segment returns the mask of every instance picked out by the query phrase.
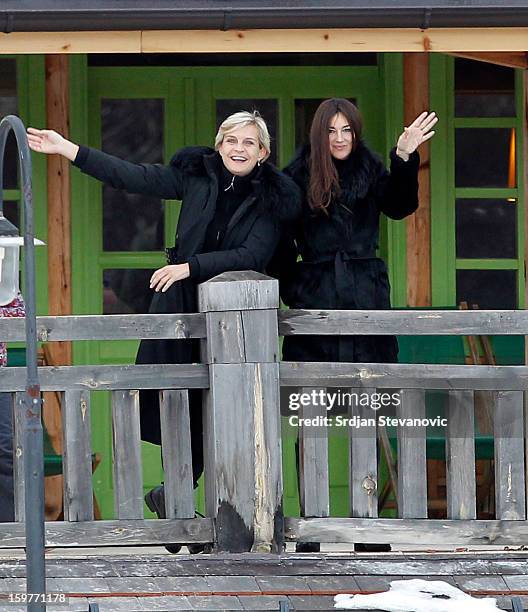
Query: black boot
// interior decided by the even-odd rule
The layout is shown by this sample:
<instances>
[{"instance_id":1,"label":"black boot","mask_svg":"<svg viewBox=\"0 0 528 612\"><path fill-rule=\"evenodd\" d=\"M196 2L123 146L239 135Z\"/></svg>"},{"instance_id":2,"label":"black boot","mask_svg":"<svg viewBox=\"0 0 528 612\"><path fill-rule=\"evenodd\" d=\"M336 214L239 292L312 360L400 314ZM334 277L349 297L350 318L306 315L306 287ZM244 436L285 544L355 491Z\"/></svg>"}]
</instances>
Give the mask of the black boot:
<instances>
[{"instance_id":1,"label":"black boot","mask_svg":"<svg viewBox=\"0 0 528 612\"><path fill-rule=\"evenodd\" d=\"M150 511L156 514L161 519L166 519L164 489L164 485L160 485L149 491L145 496L145 502ZM183 546L179 544L167 544L165 546L166 550L172 554L178 554Z\"/></svg>"}]
</instances>

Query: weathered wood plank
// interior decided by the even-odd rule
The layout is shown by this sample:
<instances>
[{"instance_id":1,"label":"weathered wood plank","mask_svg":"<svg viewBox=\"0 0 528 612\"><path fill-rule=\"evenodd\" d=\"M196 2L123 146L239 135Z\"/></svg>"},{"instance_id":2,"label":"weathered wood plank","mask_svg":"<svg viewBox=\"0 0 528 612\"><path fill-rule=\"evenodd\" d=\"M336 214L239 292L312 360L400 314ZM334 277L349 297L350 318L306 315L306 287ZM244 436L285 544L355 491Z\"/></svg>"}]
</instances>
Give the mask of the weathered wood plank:
<instances>
[{"instance_id":1,"label":"weathered wood plank","mask_svg":"<svg viewBox=\"0 0 528 612\"><path fill-rule=\"evenodd\" d=\"M90 393L86 391L67 391L62 394L63 451L64 499L64 518L68 521L88 521L93 520L92 457L91 446L91 426Z\"/></svg>"},{"instance_id":2,"label":"weathered wood plank","mask_svg":"<svg viewBox=\"0 0 528 612\"><path fill-rule=\"evenodd\" d=\"M255 367L251 364L212 364L210 368L211 388L205 395L205 420L204 424L206 457L206 508L208 516L217 516L217 545L219 549L234 552L248 551L252 548L254 535L253 524L254 501L252 493L255 489L254 452L254 425L253 408L255 401L250 384L254 376Z\"/></svg>"},{"instance_id":3,"label":"weathered wood plank","mask_svg":"<svg viewBox=\"0 0 528 612\"><path fill-rule=\"evenodd\" d=\"M365 406L360 404L356 406L350 403L348 417L356 416L362 419L374 419L374 425L366 425L359 428L349 427L349 489L351 516L363 518L367 517L374 518L378 516L378 484L377 461L377 435L376 418L377 414L369 405ZM369 389L362 389L362 393L367 393L371 395L377 391L374 387Z\"/></svg>"},{"instance_id":4,"label":"weathered wood plank","mask_svg":"<svg viewBox=\"0 0 528 612\"><path fill-rule=\"evenodd\" d=\"M254 363L254 410L253 414L254 428L254 458L256 494L254 516L254 539L252 552L269 552L280 553L283 549L283 521L282 502L283 496L281 431L279 373L278 363Z\"/></svg>"},{"instance_id":5,"label":"weathered wood plank","mask_svg":"<svg viewBox=\"0 0 528 612\"><path fill-rule=\"evenodd\" d=\"M236 311L226 312L211 312L206 314L207 341L202 344L202 360L206 363L240 363L245 361L245 354L244 337L241 313Z\"/></svg>"},{"instance_id":6,"label":"weathered wood plank","mask_svg":"<svg viewBox=\"0 0 528 612\"><path fill-rule=\"evenodd\" d=\"M496 515L498 519L521 520L526 518L525 472L524 463L524 400L522 392L514 391L498 392L495 414L494 428L495 436L495 483Z\"/></svg>"},{"instance_id":7,"label":"weathered wood plank","mask_svg":"<svg viewBox=\"0 0 528 612\"><path fill-rule=\"evenodd\" d=\"M426 453L426 427L399 426L397 430L398 440L398 513L400 518L427 518L427 476ZM397 408L397 417L404 419L423 419L425 415L425 392L420 389L402 389L400 393L401 403Z\"/></svg>"},{"instance_id":8,"label":"weathered wood plank","mask_svg":"<svg viewBox=\"0 0 528 612\"><path fill-rule=\"evenodd\" d=\"M203 364L169 364L165 365L115 365L39 367L39 375L42 391L65 390L108 390L153 388L158 389L207 388L209 379L207 366ZM21 391L25 389L26 381L26 369L22 367L11 367L4 370L0 379L0 392L9 391Z\"/></svg>"},{"instance_id":9,"label":"weathered wood plank","mask_svg":"<svg viewBox=\"0 0 528 612\"><path fill-rule=\"evenodd\" d=\"M470 391L450 391L448 396L446 444L447 507L447 516L451 519L476 519L476 487L475 464L474 413L474 394Z\"/></svg>"},{"instance_id":10,"label":"weathered wood plank","mask_svg":"<svg viewBox=\"0 0 528 612\"><path fill-rule=\"evenodd\" d=\"M193 482L188 392L179 390L160 392L160 413L164 475L165 509L167 518L193 518L195 513L193 486Z\"/></svg>"},{"instance_id":11,"label":"weathered wood plank","mask_svg":"<svg viewBox=\"0 0 528 612\"><path fill-rule=\"evenodd\" d=\"M528 326L528 312L524 310L507 311L495 310L491 311L483 310L476 311L412 310L329 310L302 310L291 309L278 311L280 335L383 335L387 334L402 335L505 335L510 334L523 335Z\"/></svg>"},{"instance_id":12,"label":"weathered wood plank","mask_svg":"<svg viewBox=\"0 0 528 612\"><path fill-rule=\"evenodd\" d=\"M138 391L113 391L112 396L113 454L114 494L115 515L119 519L139 519L143 517L142 467L140 443L139 397Z\"/></svg>"},{"instance_id":13,"label":"weathered wood plank","mask_svg":"<svg viewBox=\"0 0 528 612\"><path fill-rule=\"evenodd\" d=\"M47 316L37 317L37 333L39 341L97 340L144 339L183 338L204 338L206 333L204 315L200 313L184 313L180 314L89 315L63 316ZM24 319L13 319L1 318L0 323L0 340L8 342L25 340L25 328Z\"/></svg>"},{"instance_id":14,"label":"weathered wood plank","mask_svg":"<svg viewBox=\"0 0 528 612\"><path fill-rule=\"evenodd\" d=\"M221 274L199 285L198 290L199 312L252 310L275 309L279 308L279 294L278 281L261 273L253 271L230 271Z\"/></svg>"},{"instance_id":15,"label":"weathered wood plank","mask_svg":"<svg viewBox=\"0 0 528 612\"><path fill-rule=\"evenodd\" d=\"M121 520L105 521L74 522L46 522L46 546L67 547L141 545L163 545L167 542L179 543L205 543L212 542L214 538L214 530L213 521L207 518L191 519ZM21 548L25 546L24 523L5 523L0 525L0 548Z\"/></svg>"},{"instance_id":16,"label":"weathered wood plank","mask_svg":"<svg viewBox=\"0 0 528 612\"><path fill-rule=\"evenodd\" d=\"M301 515L309 517L324 517L329 516L329 480L328 457L328 431L324 423L325 419L328 415L326 404L326 388L304 387L299 391L310 396L311 401L301 406L299 418L301 423L299 430L299 478Z\"/></svg>"},{"instance_id":17,"label":"weathered wood plank","mask_svg":"<svg viewBox=\"0 0 528 612\"><path fill-rule=\"evenodd\" d=\"M210 475L206 480L206 507L208 516L216 516L217 545L219 550L228 550L234 552L248 550L270 550L277 545L276 540L280 534L275 530L281 519L282 482L280 460L278 370L277 364L211 364L211 388L205 395L205 408L204 420L206 473Z\"/></svg>"},{"instance_id":18,"label":"weathered wood plank","mask_svg":"<svg viewBox=\"0 0 528 612\"><path fill-rule=\"evenodd\" d=\"M24 522L25 518L25 455L23 451L24 447L23 441L24 423L23 394L21 391L13 395L13 420L14 428L13 451L14 449L13 464L14 492L14 501L15 521L20 522ZM5 370L1 372L4 374Z\"/></svg>"},{"instance_id":19,"label":"weathered wood plank","mask_svg":"<svg viewBox=\"0 0 528 612\"><path fill-rule=\"evenodd\" d=\"M378 388L439 389L528 390L528 366L493 366L398 364L377 364L297 362L281 362L280 366L281 386L297 387L302 386L355 387L375 386Z\"/></svg>"},{"instance_id":20,"label":"weathered wood plank","mask_svg":"<svg viewBox=\"0 0 528 612\"><path fill-rule=\"evenodd\" d=\"M285 535L287 540L299 541L335 543L368 542L377 543L414 544L418 541L427 542L429 546L462 545L512 545L517 546L528 543L528 523L524 521L498 520L452 520L424 519L373 519L351 518L290 518L285 518Z\"/></svg>"},{"instance_id":21,"label":"weathered wood plank","mask_svg":"<svg viewBox=\"0 0 528 612\"><path fill-rule=\"evenodd\" d=\"M390 310L363 311L337 310L327 311L290 309L279 311L280 335L312 334L325 335L381 335L386 334L409 335L442 335L515 334L522 335L528 323L528 312L523 310L511 311L406 311ZM48 341L87 340L144 338L148 339L167 338L204 338L206 334L204 313L180 313L182 314L86 315L47 317L36 317L39 340ZM0 321L0 340L9 341L25 341L24 319L4 319Z\"/></svg>"},{"instance_id":22,"label":"weathered wood plank","mask_svg":"<svg viewBox=\"0 0 528 612\"><path fill-rule=\"evenodd\" d=\"M205 422L204 427L206 455L206 503L208 516L216 516L216 550L232 552L280 550L282 538L282 484L280 464L279 379L275 361L278 341L276 310L279 306L278 284L276 280L254 272L227 272L199 285L199 308L206 313L207 347L202 346L202 354L210 365L210 389L205 395ZM261 317L244 312L255 310ZM257 327L260 318L265 325Z\"/></svg>"},{"instance_id":23,"label":"weathered wood plank","mask_svg":"<svg viewBox=\"0 0 528 612\"><path fill-rule=\"evenodd\" d=\"M242 311L242 320L245 343L245 362L275 362L279 361L279 346L278 342L279 338L277 316L277 310L271 310L246 311Z\"/></svg>"}]
</instances>

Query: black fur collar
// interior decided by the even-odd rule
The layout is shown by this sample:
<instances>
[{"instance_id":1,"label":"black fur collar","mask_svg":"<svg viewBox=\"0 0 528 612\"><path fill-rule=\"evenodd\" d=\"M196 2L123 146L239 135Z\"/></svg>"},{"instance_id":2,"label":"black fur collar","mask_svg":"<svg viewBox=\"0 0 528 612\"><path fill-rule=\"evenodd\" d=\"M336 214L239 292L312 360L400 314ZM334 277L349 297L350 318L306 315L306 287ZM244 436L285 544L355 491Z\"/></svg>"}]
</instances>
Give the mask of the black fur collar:
<instances>
[{"instance_id":1,"label":"black fur collar","mask_svg":"<svg viewBox=\"0 0 528 612\"><path fill-rule=\"evenodd\" d=\"M383 164L379 156L368 148L364 141L360 141L355 151L342 166L340 177L343 198L350 202L364 198L383 169ZM301 188L306 191L308 186L309 174L310 146L306 145L297 151L289 165L285 168L285 172L294 179Z\"/></svg>"},{"instance_id":2,"label":"black fur collar","mask_svg":"<svg viewBox=\"0 0 528 612\"><path fill-rule=\"evenodd\" d=\"M254 193L257 198L258 206L281 221L290 222L299 217L301 212L301 198L299 189L293 180L281 172L268 162L264 162L253 181ZM186 147L181 149L172 157L170 164L175 167L193 176L206 178L214 176L209 170L221 162L219 154L209 147Z\"/></svg>"}]
</instances>

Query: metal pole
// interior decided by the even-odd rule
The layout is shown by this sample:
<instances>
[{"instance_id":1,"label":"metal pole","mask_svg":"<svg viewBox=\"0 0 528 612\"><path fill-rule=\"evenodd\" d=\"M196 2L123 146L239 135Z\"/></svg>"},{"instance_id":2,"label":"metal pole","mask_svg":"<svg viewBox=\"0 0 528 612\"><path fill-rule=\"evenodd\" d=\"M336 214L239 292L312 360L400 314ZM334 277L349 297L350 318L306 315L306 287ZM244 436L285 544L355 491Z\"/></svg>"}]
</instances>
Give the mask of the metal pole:
<instances>
[{"instance_id":1,"label":"metal pole","mask_svg":"<svg viewBox=\"0 0 528 612\"><path fill-rule=\"evenodd\" d=\"M24 205L24 248L24 266L25 280L24 295L26 307L26 365L27 373L26 388L23 401L24 417L25 488L26 571L27 575L28 612L42 612L46 610L45 558L44 483L43 433L41 419L42 407L37 362L36 303L35 257L34 248L33 205L31 179L31 158L24 125L17 116L8 115L0 123L0 158L3 162L7 133L12 129L15 135L18 149L20 172Z\"/></svg>"}]
</instances>

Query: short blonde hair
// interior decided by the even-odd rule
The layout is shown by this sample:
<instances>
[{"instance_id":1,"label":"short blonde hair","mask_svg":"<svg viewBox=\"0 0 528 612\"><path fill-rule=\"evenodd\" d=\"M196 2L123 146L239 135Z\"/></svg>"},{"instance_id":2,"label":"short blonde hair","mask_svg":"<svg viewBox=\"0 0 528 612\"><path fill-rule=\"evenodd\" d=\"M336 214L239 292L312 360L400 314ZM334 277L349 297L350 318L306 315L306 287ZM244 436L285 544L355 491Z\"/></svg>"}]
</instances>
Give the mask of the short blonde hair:
<instances>
[{"instance_id":1,"label":"short blonde hair","mask_svg":"<svg viewBox=\"0 0 528 612\"><path fill-rule=\"evenodd\" d=\"M266 150L266 155L264 159L268 158L271 152L271 138L266 123L258 111L248 112L250 111L239 111L227 117L220 125L215 140L215 150L218 150L223 141L225 135L234 130L248 125L252 125L256 127L260 146Z\"/></svg>"}]
</instances>

